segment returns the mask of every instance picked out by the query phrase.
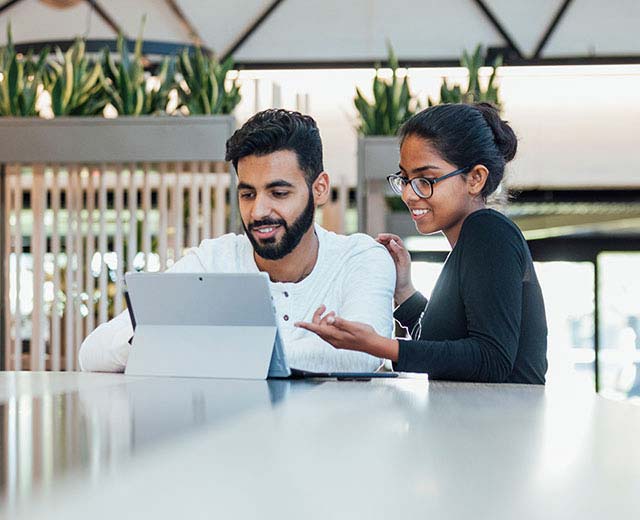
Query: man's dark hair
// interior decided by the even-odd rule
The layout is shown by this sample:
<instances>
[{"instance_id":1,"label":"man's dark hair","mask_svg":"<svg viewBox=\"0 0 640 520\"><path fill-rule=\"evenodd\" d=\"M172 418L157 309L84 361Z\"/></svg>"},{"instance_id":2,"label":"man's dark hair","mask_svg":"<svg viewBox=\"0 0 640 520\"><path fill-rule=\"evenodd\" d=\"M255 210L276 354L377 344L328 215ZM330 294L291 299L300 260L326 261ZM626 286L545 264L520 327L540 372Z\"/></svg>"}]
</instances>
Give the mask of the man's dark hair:
<instances>
[{"instance_id":1,"label":"man's dark hair","mask_svg":"<svg viewBox=\"0 0 640 520\"><path fill-rule=\"evenodd\" d=\"M300 169L304 171L307 184L310 186L324 169L323 162L321 137L315 120L311 117L298 112L281 109L269 109L257 113L252 117L227 140L226 147L226 160L231 161L237 171L238 162L241 158L253 155L262 156L283 150L295 151Z\"/></svg>"}]
</instances>

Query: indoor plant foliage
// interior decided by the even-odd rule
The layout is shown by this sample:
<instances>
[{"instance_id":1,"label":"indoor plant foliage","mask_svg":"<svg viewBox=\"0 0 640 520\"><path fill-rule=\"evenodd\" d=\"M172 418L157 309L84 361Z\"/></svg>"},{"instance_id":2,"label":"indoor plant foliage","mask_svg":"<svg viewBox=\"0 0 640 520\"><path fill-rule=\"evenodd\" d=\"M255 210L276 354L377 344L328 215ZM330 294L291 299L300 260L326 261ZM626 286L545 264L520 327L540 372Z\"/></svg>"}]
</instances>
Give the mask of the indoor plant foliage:
<instances>
[{"instance_id":1,"label":"indoor plant foliage","mask_svg":"<svg viewBox=\"0 0 640 520\"><path fill-rule=\"evenodd\" d=\"M498 56L491 65L493 69L488 81L486 88L481 87L479 79L479 71L481 67L485 66L486 56L482 47L479 44L471 55L465 50L460 60L460 65L468 70L469 79L467 88L463 91L461 86L456 84L450 87L444 77L440 89L440 102L436 102L429 97L428 100L428 105L433 106L440 103L466 103L487 102L492 103L500 109L499 88L496 84L496 74L498 69L502 64L502 56Z\"/></svg>"},{"instance_id":2,"label":"indoor plant foliage","mask_svg":"<svg viewBox=\"0 0 640 520\"><path fill-rule=\"evenodd\" d=\"M45 62L49 53L49 49L45 47L36 60L31 49L25 57L16 52L12 40L11 26L7 25L7 45L0 49L0 116L37 116L37 101L42 80L45 69Z\"/></svg>"},{"instance_id":3,"label":"indoor plant foliage","mask_svg":"<svg viewBox=\"0 0 640 520\"><path fill-rule=\"evenodd\" d=\"M85 41L78 38L71 47L64 53L58 47L55 54L56 58L48 61L48 70L44 77L44 85L51 95L51 108L54 116L88 116L101 114L107 102L101 80L102 69L99 62L91 63L85 53Z\"/></svg>"},{"instance_id":4,"label":"indoor plant foliage","mask_svg":"<svg viewBox=\"0 0 640 520\"><path fill-rule=\"evenodd\" d=\"M112 105L120 116L159 115L166 114L174 93L187 110L183 112L192 115L230 115L241 100L239 81L228 82L227 77L233 66L231 57L220 64L215 57L198 48L192 53L185 49L176 56L168 56L157 66L155 75L145 72L146 60L142 54L143 39L140 34L131 53L123 36L118 35L115 54L105 47L101 59L93 60L86 55L85 40L79 37L65 53L58 47L52 55L47 47L36 57L31 49L24 56L15 51L9 23L7 29L7 45L0 48L0 116L101 116L108 103ZM51 107L46 102L47 95L51 100Z\"/></svg>"},{"instance_id":5,"label":"indoor plant foliage","mask_svg":"<svg viewBox=\"0 0 640 520\"><path fill-rule=\"evenodd\" d=\"M356 95L354 103L359 114L360 124L358 130L363 136L394 136L401 125L415 113L420 107L416 99L411 95L408 82L408 76L405 75L401 80L398 76L397 71L399 64L392 47L388 44L389 66L392 70L392 76L390 80L386 80L380 77L378 68L373 81L373 102L369 101L362 93L360 89L356 86Z\"/></svg>"},{"instance_id":6,"label":"indoor plant foliage","mask_svg":"<svg viewBox=\"0 0 640 520\"><path fill-rule=\"evenodd\" d=\"M187 108L191 115L230 114L240 101L241 98L237 81L233 82L228 88L225 84L227 73L233 68L233 62L230 58L219 64L215 56L204 53L201 48L197 48L192 55L185 48L179 56L177 67L182 79L179 83L179 95L182 102Z\"/></svg>"},{"instance_id":7,"label":"indoor plant foliage","mask_svg":"<svg viewBox=\"0 0 640 520\"><path fill-rule=\"evenodd\" d=\"M120 34L117 39L117 49L120 59L117 64L108 49L103 51L102 84L108 100L116 109L119 115L131 115L135 116L153 114L164 114L169 100L169 94L174 85L173 61L166 58L162 61L156 76L156 86L149 88L144 68L142 53L142 37L137 39L132 57L125 43L124 37Z\"/></svg>"}]
</instances>

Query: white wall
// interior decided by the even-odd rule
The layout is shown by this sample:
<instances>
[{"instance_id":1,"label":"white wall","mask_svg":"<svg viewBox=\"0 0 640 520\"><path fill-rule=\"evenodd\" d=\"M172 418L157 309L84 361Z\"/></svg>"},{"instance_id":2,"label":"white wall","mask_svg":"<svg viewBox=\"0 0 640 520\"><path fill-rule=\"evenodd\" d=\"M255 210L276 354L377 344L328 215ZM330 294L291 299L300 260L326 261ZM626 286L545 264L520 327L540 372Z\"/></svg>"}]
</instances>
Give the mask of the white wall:
<instances>
[{"instance_id":1,"label":"white wall","mask_svg":"<svg viewBox=\"0 0 640 520\"><path fill-rule=\"evenodd\" d=\"M525 187L640 187L640 66L591 66L587 67L504 67L501 71L501 90L505 108L505 118L512 123L520 139L519 154L510 167L509 178L510 184ZM325 145L325 167L336 178L342 176L355 185L356 169L356 113L352 102L356 84L369 93L374 70L304 70L300 71L245 71L240 75L246 86L246 97L237 114L242 123L253 111L253 84L249 78L261 77L265 83L276 82L282 86L284 108L295 108L295 93L310 93L310 112L318 121ZM426 95L437 96L441 77L445 75L453 81L465 81L463 69L411 69L409 73L412 90L424 99ZM266 108L268 99L263 99L262 108Z\"/></svg>"}]
</instances>

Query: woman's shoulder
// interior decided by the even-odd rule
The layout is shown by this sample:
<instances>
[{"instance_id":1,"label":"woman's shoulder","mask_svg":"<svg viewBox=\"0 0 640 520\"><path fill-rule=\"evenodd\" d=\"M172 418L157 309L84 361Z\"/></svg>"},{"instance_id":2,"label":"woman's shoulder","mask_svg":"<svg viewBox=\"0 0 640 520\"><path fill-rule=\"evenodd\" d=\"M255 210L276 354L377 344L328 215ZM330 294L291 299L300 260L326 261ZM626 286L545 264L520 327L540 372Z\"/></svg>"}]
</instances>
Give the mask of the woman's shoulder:
<instances>
[{"instance_id":1,"label":"woman's shoulder","mask_svg":"<svg viewBox=\"0 0 640 520\"><path fill-rule=\"evenodd\" d=\"M496 233L523 238L521 231L515 223L505 215L494 209L488 208L476 211L467 216L462 227L461 233L470 233L488 235L492 235Z\"/></svg>"},{"instance_id":2,"label":"woman's shoulder","mask_svg":"<svg viewBox=\"0 0 640 520\"><path fill-rule=\"evenodd\" d=\"M462 227L459 241L461 244L470 245L475 249L484 249L490 251L500 249L501 245L520 250L526 249L526 242L522 233L516 224L506 216L499 212L493 209L483 209L470 214L465 220Z\"/></svg>"}]
</instances>

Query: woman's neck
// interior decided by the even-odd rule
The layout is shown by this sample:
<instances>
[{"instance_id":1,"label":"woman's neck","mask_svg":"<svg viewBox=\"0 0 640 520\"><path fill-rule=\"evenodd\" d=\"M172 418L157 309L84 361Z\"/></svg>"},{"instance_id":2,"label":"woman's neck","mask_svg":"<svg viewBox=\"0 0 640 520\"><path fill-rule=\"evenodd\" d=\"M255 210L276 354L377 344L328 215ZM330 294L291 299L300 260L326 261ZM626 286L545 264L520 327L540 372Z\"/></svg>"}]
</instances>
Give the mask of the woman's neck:
<instances>
[{"instance_id":1,"label":"woman's neck","mask_svg":"<svg viewBox=\"0 0 640 520\"><path fill-rule=\"evenodd\" d=\"M454 248L459 238L460 233L465 220L472 214L483 209L486 209L486 205L484 201L477 201L470 205L467 209L463 214L462 217L458 219L456 223L449 228L443 231L452 249Z\"/></svg>"}]
</instances>

